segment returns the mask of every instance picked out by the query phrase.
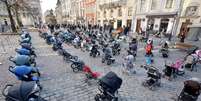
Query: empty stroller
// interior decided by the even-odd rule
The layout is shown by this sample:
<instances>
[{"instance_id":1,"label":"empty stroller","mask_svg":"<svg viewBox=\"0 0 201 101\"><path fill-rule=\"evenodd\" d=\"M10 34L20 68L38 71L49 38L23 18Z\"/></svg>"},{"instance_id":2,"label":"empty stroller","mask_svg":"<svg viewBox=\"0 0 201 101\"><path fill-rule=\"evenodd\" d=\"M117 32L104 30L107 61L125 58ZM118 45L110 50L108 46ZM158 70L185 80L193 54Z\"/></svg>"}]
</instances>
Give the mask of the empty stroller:
<instances>
[{"instance_id":1,"label":"empty stroller","mask_svg":"<svg viewBox=\"0 0 201 101\"><path fill-rule=\"evenodd\" d=\"M178 74L179 75L181 76L185 74L185 71L183 65L183 61L179 59L177 59L175 63L167 64L166 60L165 63L165 69L163 70L164 74L165 77L170 80L172 78L170 77L176 78Z\"/></svg>"},{"instance_id":2,"label":"empty stroller","mask_svg":"<svg viewBox=\"0 0 201 101\"><path fill-rule=\"evenodd\" d=\"M197 101L198 98L201 92L201 85L200 80L196 78L193 78L184 82L184 87L179 96L178 97L177 101Z\"/></svg>"},{"instance_id":3,"label":"empty stroller","mask_svg":"<svg viewBox=\"0 0 201 101\"><path fill-rule=\"evenodd\" d=\"M35 59L26 55L18 55L14 57L10 56L12 57L9 57L9 60L13 62L16 66L26 65L27 66L31 66L31 65L35 67L36 66L36 62Z\"/></svg>"},{"instance_id":4,"label":"empty stroller","mask_svg":"<svg viewBox=\"0 0 201 101\"><path fill-rule=\"evenodd\" d=\"M21 49L15 49L16 52L21 55L27 55L31 57L34 57L35 59L36 55L36 54L27 49L23 48L19 48Z\"/></svg>"},{"instance_id":5,"label":"empty stroller","mask_svg":"<svg viewBox=\"0 0 201 101\"><path fill-rule=\"evenodd\" d=\"M38 69L39 68L33 67L31 67L23 65L24 66L18 66L12 67L14 66L9 66L9 71L14 74L15 74L15 75L19 80L26 81L39 81L40 73Z\"/></svg>"},{"instance_id":6,"label":"empty stroller","mask_svg":"<svg viewBox=\"0 0 201 101\"><path fill-rule=\"evenodd\" d=\"M184 67L192 71L195 69L196 69L197 72L197 68L194 67L196 67L196 63L197 64L199 60L199 56L196 54L192 54L187 56L186 55L184 63Z\"/></svg>"},{"instance_id":7,"label":"empty stroller","mask_svg":"<svg viewBox=\"0 0 201 101\"><path fill-rule=\"evenodd\" d=\"M42 89L41 88L39 84L34 81L30 81L32 82L21 82L20 84L12 85L10 84L6 85L2 92L3 96L5 96L5 101L46 101L40 97L40 93Z\"/></svg>"},{"instance_id":8,"label":"empty stroller","mask_svg":"<svg viewBox=\"0 0 201 101\"><path fill-rule=\"evenodd\" d=\"M20 43L21 47L30 51L30 55L31 54L36 57L37 57L37 56L34 50L34 46L33 48L32 45L28 43L21 43L21 45Z\"/></svg>"},{"instance_id":9,"label":"empty stroller","mask_svg":"<svg viewBox=\"0 0 201 101\"><path fill-rule=\"evenodd\" d=\"M119 77L113 72L110 72L108 73L99 80L99 88L100 94L96 94L95 99L95 101L117 101L118 99L117 95L118 91L118 90L120 87L122 83L122 79Z\"/></svg>"},{"instance_id":10,"label":"empty stroller","mask_svg":"<svg viewBox=\"0 0 201 101\"><path fill-rule=\"evenodd\" d=\"M153 66L150 66L146 67L148 66L143 67L147 70L147 75L148 79L147 79L141 84L146 87L147 87L151 90L156 90L154 89L158 86L159 88L161 84L161 74L158 69Z\"/></svg>"}]
</instances>

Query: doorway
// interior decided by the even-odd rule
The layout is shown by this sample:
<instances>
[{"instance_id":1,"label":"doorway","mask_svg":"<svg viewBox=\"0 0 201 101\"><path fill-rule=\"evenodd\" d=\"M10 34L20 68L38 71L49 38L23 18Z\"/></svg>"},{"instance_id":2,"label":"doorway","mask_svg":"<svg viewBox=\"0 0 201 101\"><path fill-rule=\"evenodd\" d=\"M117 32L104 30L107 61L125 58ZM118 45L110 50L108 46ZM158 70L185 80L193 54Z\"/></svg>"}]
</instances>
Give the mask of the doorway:
<instances>
[{"instance_id":1,"label":"doorway","mask_svg":"<svg viewBox=\"0 0 201 101\"><path fill-rule=\"evenodd\" d=\"M122 20L117 20L117 28L122 27Z\"/></svg>"}]
</instances>

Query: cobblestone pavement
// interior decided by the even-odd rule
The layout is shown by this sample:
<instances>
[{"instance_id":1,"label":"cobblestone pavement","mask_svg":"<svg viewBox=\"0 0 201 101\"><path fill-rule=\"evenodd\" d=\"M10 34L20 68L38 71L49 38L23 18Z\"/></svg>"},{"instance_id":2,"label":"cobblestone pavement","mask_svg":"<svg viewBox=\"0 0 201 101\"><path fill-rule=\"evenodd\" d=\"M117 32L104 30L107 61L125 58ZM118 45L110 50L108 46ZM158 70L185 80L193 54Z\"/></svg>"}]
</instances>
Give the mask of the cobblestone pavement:
<instances>
[{"instance_id":1,"label":"cobblestone pavement","mask_svg":"<svg viewBox=\"0 0 201 101\"><path fill-rule=\"evenodd\" d=\"M44 89L41 94L42 97L49 101L94 101L94 96L98 91L96 83L89 85L84 82L84 75L81 73L76 73L78 74L73 73L70 67L70 64L64 62L61 56L59 56L56 52L52 51L51 46L46 45L44 40L38 37L38 33L32 33L33 40L33 44L36 49L36 53L38 54L37 63L42 73L41 83ZM119 91L120 97L119 101L173 101L172 98L177 94L179 94L183 86L183 81L191 77L196 77L201 78L200 69L196 72L192 72L186 71L186 76L179 77L172 81L167 81L169 80L162 79L162 87L155 91L151 91L148 89L140 85L146 77L146 71L139 66L144 64L144 49L143 51L144 44L140 43L140 45L136 62L136 68L137 74L131 75L127 75L122 73L121 65L125 51L119 56L115 56L116 60L116 63L109 66L101 63L101 57L93 58L89 57L89 52L82 52L81 50L73 48L72 46L64 45L64 48L74 55L78 56L88 65L95 71L99 72L103 75L110 71L114 71L123 79L123 83ZM13 64L7 61L7 57L11 55L15 55L14 49L18 47L17 41L19 36L9 36L7 42L3 41L5 46L5 50L0 47L0 52L5 51L6 49L6 53L0 53L1 57L0 58L0 63L2 60L3 65L0 65L0 82L1 84L0 91L4 85L8 83L16 83L16 79L10 72L9 74L7 69L9 65ZM154 51L154 59L155 63L154 65L162 71L164 67L164 59L159 55L157 47ZM178 58L182 58L185 54L177 50L170 50L170 57L167 59L173 61ZM4 101L2 96L0 93L0 100ZM0 36L1 40L6 40L5 38ZM158 44L158 40L154 40L156 45ZM200 97L197 101L201 101ZM127 45L121 44L125 47ZM201 67L199 64L199 68Z\"/></svg>"}]
</instances>

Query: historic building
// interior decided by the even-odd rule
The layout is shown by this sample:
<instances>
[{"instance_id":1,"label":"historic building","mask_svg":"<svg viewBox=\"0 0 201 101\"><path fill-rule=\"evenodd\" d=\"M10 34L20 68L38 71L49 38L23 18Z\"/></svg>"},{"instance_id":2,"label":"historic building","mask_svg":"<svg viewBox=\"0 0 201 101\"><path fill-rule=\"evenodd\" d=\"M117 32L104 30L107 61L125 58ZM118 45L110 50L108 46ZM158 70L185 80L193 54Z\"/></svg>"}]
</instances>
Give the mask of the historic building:
<instances>
[{"instance_id":1,"label":"historic building","mask_svg":"<svg viewBox=\"0 0 201 101\"><path fill-rule=\"evenodd\" d=\"M199 37L201 40L201 1L199 0L184 0L183 2L183 6L181 10L181 14L179 20L177 31L176 30L177 35L185 34L190 40L198 40Z\"/></svg>"},{"instance_id":2,"label":"historic building","mask_svg":"<svg viewBox=\"0 0 201 101\"><path fill-rule=\"evenodd\" d=\"M42 12L41 7L40 0L26 0L26 4L27 4L29 8L27 10L25 9L20 11L21 21L22 19L22 24L25 26L36 26L41 23L42 23Z\"/></svg>"},{"instance_id":3,"label":"historic building","mask_svg":"<svg viewBox=\"0 0 201 101\"><path fill-rule=\"evenodd\" d=\"M115 28L126 26L132 27L131 26L132 22L132 18L135 7L134 4L135 0L97 0L97 8L98 6L97 15L97 23L103 26L104 25L111 25Z\"/></svg>"},{"instance_id":4,"label":"historic building","mask_svg":"<svg viewBox=\"0 0 201 101\"><path fill-rule=\"evenodd\" d=\"M162 32L170 34L173 32L175 26L177 26L176 24L177 18L179 15L180 10L182 6L181 3L182 0L137 0L137 8L135 13L135 17L134 18L135 22L133 26L135 31L139 33L143 31L148 31L146 30L152 31L149 33L153 33L153 34L158 32Z\"/></svg>"},{"instance_id":5,"label":"historic building","mask_svg":"<svg viewBox=\"0 0 201 101\"><path fill-rule=\"evenodd\" d=\"M56 19L58 24L62 24L63 22L63 10L64 10L66 9L62 8L62 4L61 1L63 0L57 0L56 8L55 9L55 13Z\"/></svg>"},{"instance_id":6,"label":"historic building","mask_svg":"<svg viewBox=\"0 0 201 101\"><path fill-rule=\"evenodd\" d=\"M84 4L85 14L85 19L87 24L96 24L96 7L97 9L96 4L96 0L84 0Z\"/></svg>"}]
</instances>

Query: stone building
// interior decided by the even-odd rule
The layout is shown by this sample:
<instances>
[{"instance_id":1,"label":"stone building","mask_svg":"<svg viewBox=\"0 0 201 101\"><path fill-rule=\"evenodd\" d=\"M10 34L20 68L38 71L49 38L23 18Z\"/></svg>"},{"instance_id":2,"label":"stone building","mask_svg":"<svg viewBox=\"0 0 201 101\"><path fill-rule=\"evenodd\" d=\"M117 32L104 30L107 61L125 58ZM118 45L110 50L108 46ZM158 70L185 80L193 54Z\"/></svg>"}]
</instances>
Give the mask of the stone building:
<instances>
[{"instance_id":1,"label":"stone building","mask_svg":"<svg viewBox=\"0 0 201 101\"><path fill-rule=\"evenodd\" d=\"M197 41L195 40L201 39L201 1L199 0L184 0L183 3L183 5L179 21L178 26L176 33L177 35L181 35L182 33L186 35L187 39Z\"/></svg>"},{"instance_id":2,"label":"stone building","mask_svg":"<svg viewBox=\"0 0 201 101\"><path fill-rule=\"evenodd\" d=\"M26 3L28 6L29 7L27 11L26 9L20 11L21 21L22 19L22 24L25 26L36 26L41 23L42 23L42 12L41 7L40 0L26 0Z\"/></svg>"},{"instance_id":3,"label":"stone building","mask_svg":"<svg viewBox=\"0 0 201 101\"><path fill-rule=\"evenodd\" d=\"M135 4L135 0L97 0L97 9L98 7L97 14L97 23L103 26L104 25L111 25L115 28L126 26L127 26L131 27L133 14L135 7L134 2Z\"/></svg>"},{"instance_id":4,"label":"stone building","mask_svg":"<svg viewBox=\"0 0 201 101\"><path fill-rule=\"evenodd\" d=\"M180 10L182 6L181 3L182 0L137 0L137 7L134 19L135 21L134 25L133 26L135 31L139 33L142 31L146 31L148 30L153 32L149 32L154 34L158 32L162 32L170 34L174 31L172 30L177 30L172 28L178 25L177 24L176 22L179 15Z\"/></svg>"}]
</instances>

